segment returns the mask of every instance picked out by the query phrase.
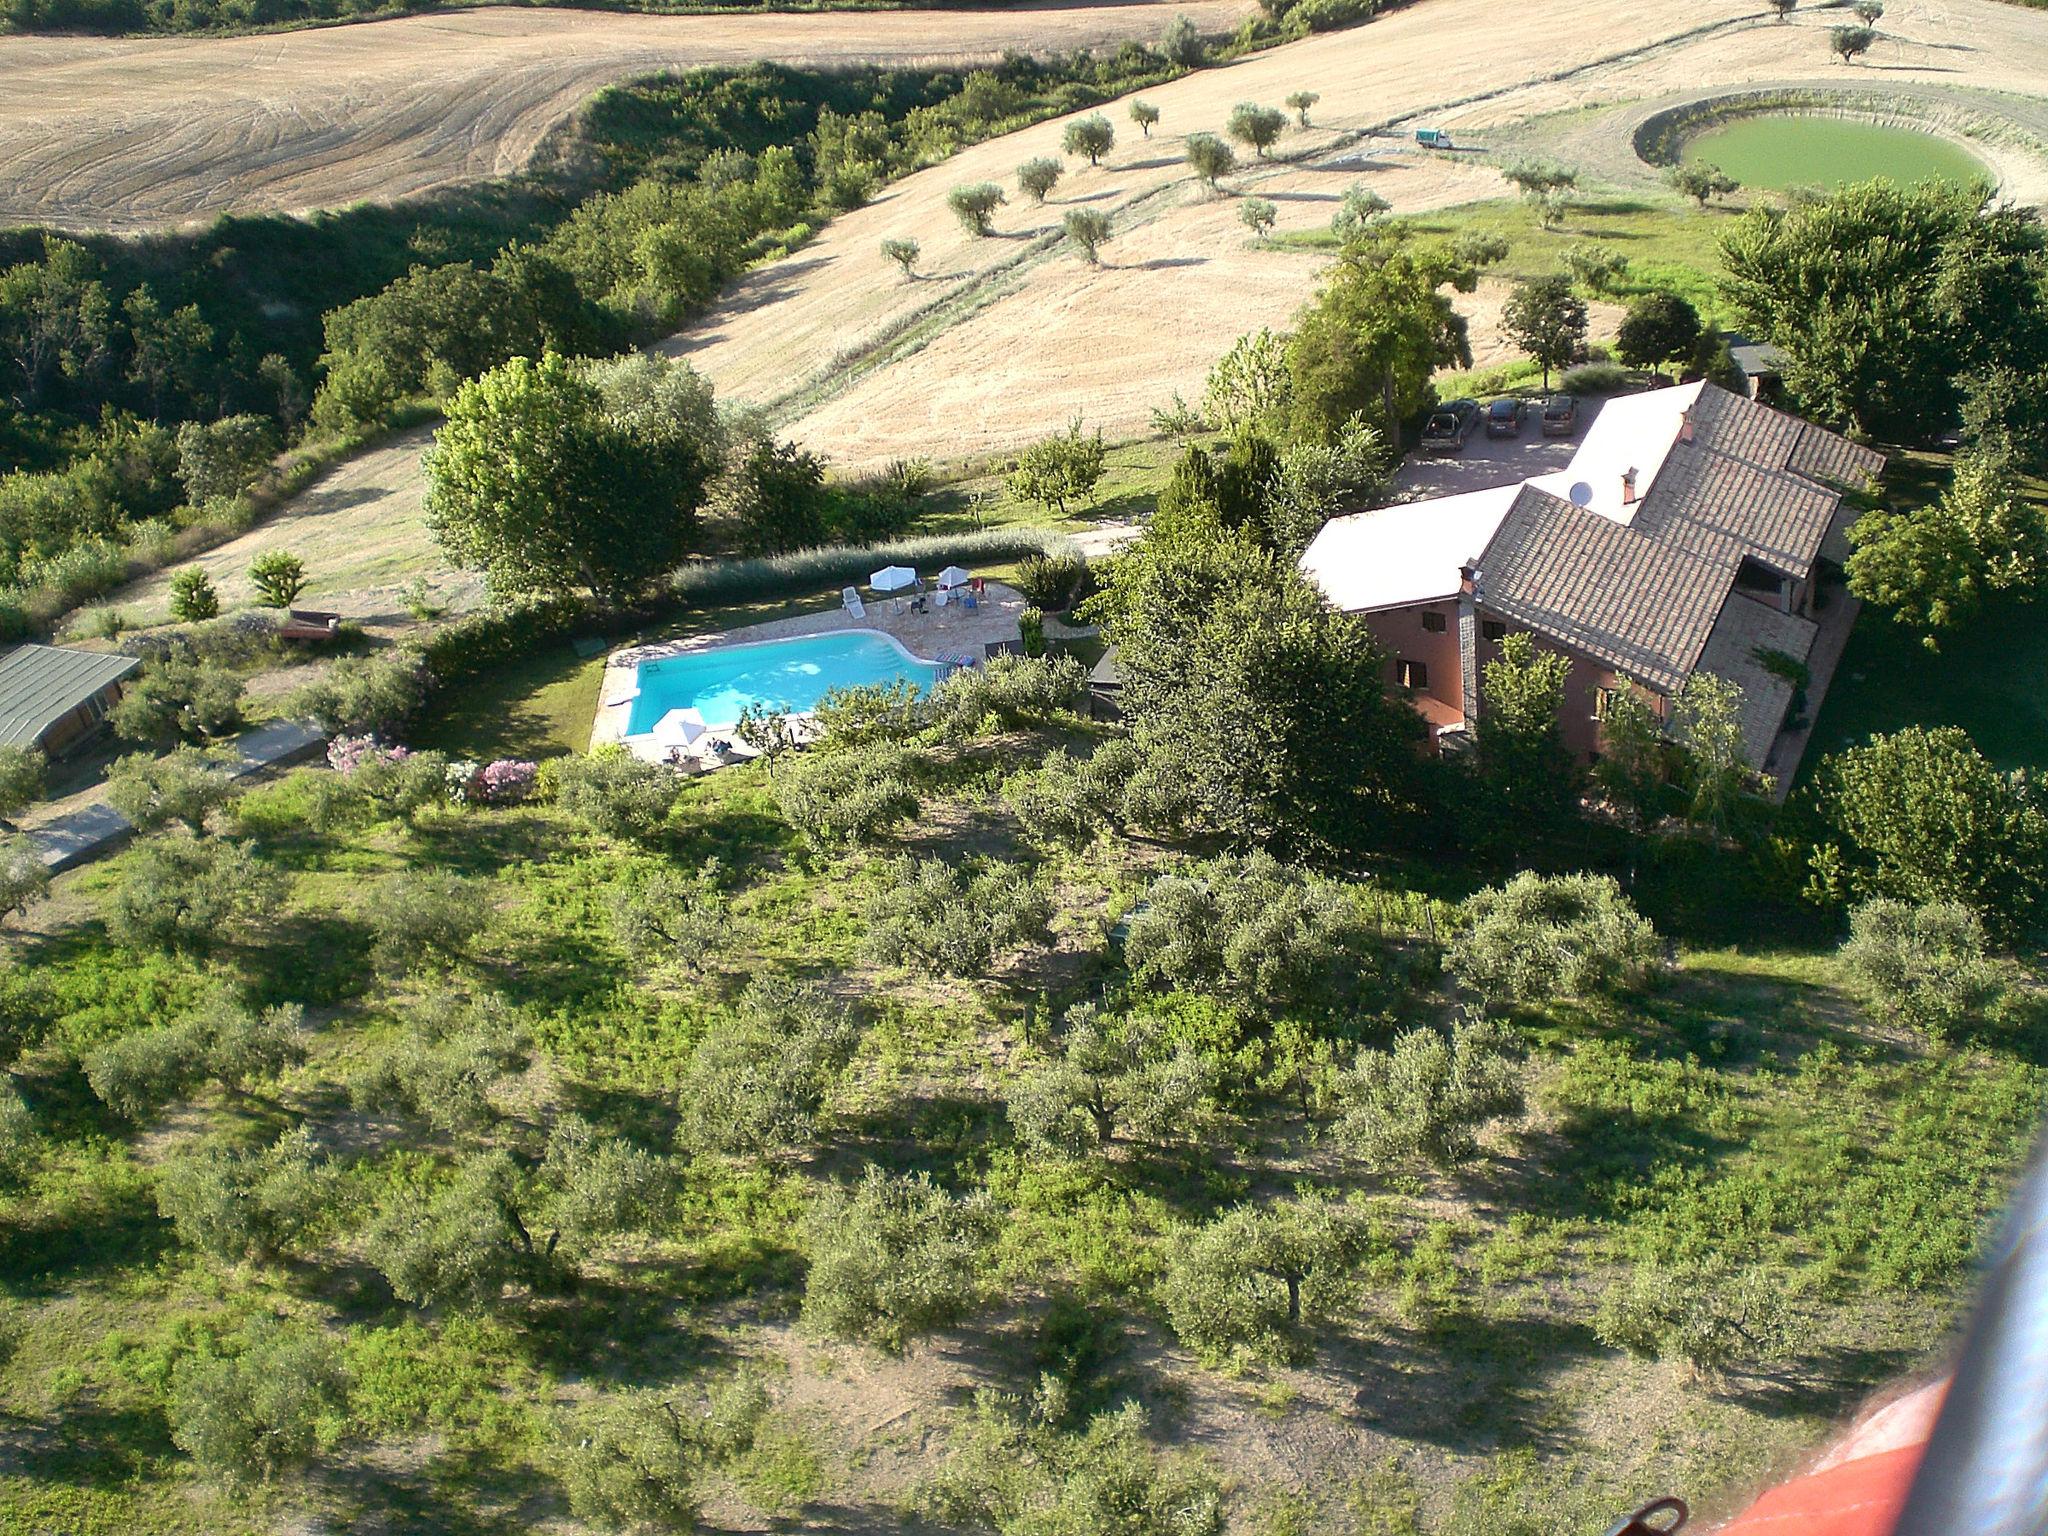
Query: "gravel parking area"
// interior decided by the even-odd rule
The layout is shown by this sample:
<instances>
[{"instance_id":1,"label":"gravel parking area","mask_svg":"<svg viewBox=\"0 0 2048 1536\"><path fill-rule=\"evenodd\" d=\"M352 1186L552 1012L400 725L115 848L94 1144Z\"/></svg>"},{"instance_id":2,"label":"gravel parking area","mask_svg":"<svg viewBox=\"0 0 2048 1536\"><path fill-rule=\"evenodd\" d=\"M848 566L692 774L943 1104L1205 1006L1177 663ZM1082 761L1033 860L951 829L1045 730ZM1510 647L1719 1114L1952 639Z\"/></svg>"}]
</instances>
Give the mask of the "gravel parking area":
<instances>
[{"instance_id":1,"label":"gravel parking area","mask_svg":"<svg viewBox=\"0 0 2048 1536\"><path fill-rule=\"evenodd\" d=\"M1563 469L1569 462L1605 399L1601 397L1581 397L1577 426L1571 438L1545 437L1540 432L1540 403L1532 403L1519 438L1488 438L1483 422L1468 438L1460 455L1439 457L1410 453L1393 478L1394 499L1405 501L1422 500L1479 490Z\"/></svg>"}]
</instances>

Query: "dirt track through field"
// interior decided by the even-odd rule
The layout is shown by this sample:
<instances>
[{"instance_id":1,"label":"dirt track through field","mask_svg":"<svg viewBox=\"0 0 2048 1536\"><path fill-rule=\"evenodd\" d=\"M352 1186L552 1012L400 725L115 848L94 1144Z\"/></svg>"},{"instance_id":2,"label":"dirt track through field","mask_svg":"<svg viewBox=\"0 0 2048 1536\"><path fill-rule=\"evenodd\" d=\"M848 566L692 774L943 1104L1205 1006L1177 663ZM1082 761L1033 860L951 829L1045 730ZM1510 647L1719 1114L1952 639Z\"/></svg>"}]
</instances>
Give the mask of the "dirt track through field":
<instances>
[{"instance_id":1,"label":"dirt track through field","mask_svg":"<svg viewBox=\"0 0 2048 1536\"><path fill-rule=\"evenodd\" d=\"M286 33L228 38L0 38L0 225L45 224L64 229L146 230L232 212L295 211L401 198L523 169L546 135L606 84L654 72L773 59L795 65L957 65L994 59L1007 50L1062 51L1156 38L1177 10L1215 32L1229 31L1251 7L1248 0L1129 0L1109 4L1011 5L996 9L663 16L559 10L488 8Z\"/></svg>"}]
</instances>

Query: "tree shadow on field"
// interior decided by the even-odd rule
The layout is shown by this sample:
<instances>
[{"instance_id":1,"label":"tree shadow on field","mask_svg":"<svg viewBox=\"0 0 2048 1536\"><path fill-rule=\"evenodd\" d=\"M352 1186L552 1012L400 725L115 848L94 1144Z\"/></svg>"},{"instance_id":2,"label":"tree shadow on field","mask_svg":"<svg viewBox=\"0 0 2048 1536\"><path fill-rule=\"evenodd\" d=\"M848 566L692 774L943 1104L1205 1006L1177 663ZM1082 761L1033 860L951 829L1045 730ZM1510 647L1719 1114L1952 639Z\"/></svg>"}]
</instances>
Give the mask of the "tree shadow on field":
<instances>
[{"instance_id":1,"label":"tree shadow on field","mask_svg":"<svg viewBox=\"0 0 2048 1536\"><path fill-rule=\"evenodd\" d=\"M1276 190L1257 194L1270 201L1289 203L1302 202L1328 203L1341 201L1341 194L1318 192L1293 192Z\"/></svg>"},{"instance_id":2,"label":"tree shadow on field","mask_svg":"<svg viewBox=\"0 0 2048 1536\"><path fill-rule=\"evenodd\" d=\"M1050 199L1048 206L1074 206L1114 200L1116 194L1114 189L1102 189L1097 191L1066 198Z\"/></svg>"},{"instance_id":3,"label":"tree shadow on field","mask_svg":"<svg viewBox=\"0 0 2048 1536\"><path fill-rule=\"evenodd\" d=\"M143 1472L146 1462L176 1454L162 1412L138 1407L110 1408L89 1397L69 1400L52 1417L38 1418L0 1412L0 1465L17 1464L40 1483L63 1483L78 1487L113 1488L130 1483Z\"/></svg>"},{"instance_id":4,"label":"tree shadow on field","mask_svg":"<svg viewBox=\"0 0 2048 1536\"><path fill-rule=\"evenodd\" d=\"M1128 271L1150 271L1201 266L1207 264L1209 257L1167 257L1155 258L1141 263L1125 264L1118 264L1116 269Z\"/></svg>"},{"instance_id":5,"label":"tree shadow on field","mask_svg":"<svg viewBox=\"0 0 2048 1536\"><path fill-rule=\"evenodd\" d=\"M1604 1350L1587 1323L1545 1317L1497 1318L1459 1311L1431 1327L1403 1330L1376 1346L1341 1352L1332 1363L1357 1386L1350 1414L1384 1434L1404 1440L1421 1440L1462 1454L1527 1446L1542 1452L1567 1449L1571 1426L1555 1426L1550 1380L1558 1371Z\"/></svg>"},{"instance_id":6,"label":"tree shadow on field","mask_svg":"<svg viewBox=\"0 0 2048 1536\"><path fill-rule=\"evenodd\" d=\"M345 489L310 490L297 497L291 520L295 525L344 512L379 500L389 493L388 488L365 486Z\"/></svg>"},{"instance_id":7,"label":"tree shadow on field","mask_svg":"<svg viewBox=\"0 0 2048 1536\"><path fill-rule=\"evenodd\" d=\"M868 1162L898 1172L924 1172L942 1184L952 1184L1006 1138L1006 1114L1001 1103L960 1093L909 1094L872 1107L851 1118L834 1138L833 1165L851 1174Z\"/></svg>"},{"instance_id":8,"label":"tree shadow on field","mask_svg":"<svg viewBox=\"0 0 2048 1536\"><path fill-rule=\"evenodd\" d=\"M1744 1374L1739 1380L1724 1382L1714 1395L1771 1418L1832 1419L1844 1415L1881 1383L1896 1378L1926 1356L1924 1347L1868 1347L1843 1345L1811 1350L1778 1370L1758 1370Z\"/></svg>"},{"instance_id":9,"label":"tree shadow on field","mask_svg":"<svg viewBox=\"0 0 2048 1536\"><path fill-rule=\"evenodd\" d=\"M0 1291L20 1297L42 1297L70 1290L85 1282L124 1271L147 1269L173 1248L172 1225L158 1214L152 1192L138 1183L116 1188L79 1190L73 1198L47 1207L27 1221L0 1225Z\"/></svg>"},{"instance_id":10,"label":"tree shadow on field","mask_svg":"<svg viewBox=\"0 0 2048 1536\"><path fill-rule=\"evenodd\" d=\"M443 1447L419 1470L400 1470L359 1457L316 1473L320 1482L336 1493L350 1517L341 1529L405 1531L408 1536L492 1536L507 1529L534 1530L556 1526L568 1512L551 1485L537 1491L529 1478L509 1476L503 1463L483 1448L465 1446ZM508 1505L514 1512L509 1526L504 1513Z\"/></svg>"},{"instance_id":11,"label":"tree shadow on field","mask_svg":"<svg viewBox=\"0 0 2048 1536\"><path fill-rule=\"evenodd\" d=\"M1145 160L1131 162L1123 169L1134 170L1145 170L1162 169L1186 163L1183 156L1163 156Z\"/></svg>"}]
</instances>

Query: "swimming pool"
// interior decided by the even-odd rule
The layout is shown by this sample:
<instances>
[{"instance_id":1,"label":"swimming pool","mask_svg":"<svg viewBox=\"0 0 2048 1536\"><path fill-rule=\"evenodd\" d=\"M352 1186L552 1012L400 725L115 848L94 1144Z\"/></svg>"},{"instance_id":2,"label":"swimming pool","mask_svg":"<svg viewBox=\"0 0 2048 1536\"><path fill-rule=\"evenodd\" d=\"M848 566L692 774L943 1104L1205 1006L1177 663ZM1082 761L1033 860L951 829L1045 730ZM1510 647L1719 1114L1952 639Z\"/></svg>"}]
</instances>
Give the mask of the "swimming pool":
<instances>
[{"instance_id":1,"label":"swimming pool","mask_svg":"<svg viewBox=\"0 0 2048 1536\"><path fill-rule=\"evenodd\" d=\"M671 709L696 709L707 726L730 726L747 706L784 714L808 714L825 694L835 689L909 681L927 693L940 675L940 666L914 658L892 638L875 630L854 630L686 653L640 663L626 735L648 734Z\"/></svg>"}]
</instances>

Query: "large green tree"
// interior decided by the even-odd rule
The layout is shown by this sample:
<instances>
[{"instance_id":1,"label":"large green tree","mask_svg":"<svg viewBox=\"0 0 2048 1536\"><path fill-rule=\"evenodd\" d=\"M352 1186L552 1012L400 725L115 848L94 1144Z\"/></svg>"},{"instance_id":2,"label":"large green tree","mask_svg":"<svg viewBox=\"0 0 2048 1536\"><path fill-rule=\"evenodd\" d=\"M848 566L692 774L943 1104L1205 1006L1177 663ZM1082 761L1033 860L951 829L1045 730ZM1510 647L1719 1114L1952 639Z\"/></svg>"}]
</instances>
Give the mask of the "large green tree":
<instances>
[{"instance_id":1,"label":"large green tree","mask_svg":"<svg viewBox=\"0 0 2048 1536\"><path fill-rule=\"evenodd\" d=\"M1518 284L1503 311L1502 324L1503 332L1529 355L1543 369L1543 389L1548 390L1551 371L1566 367L1581 355L1589 323L1586 303L1573 292L1569 278L1552 275Z\"/></svg>"},{"instance_id":2,"label":"large green tree","mask_svg":"<svg viewBox=\"0 0 2048 1536\"><path fill-rule=\"evenodd\" d=\"M1837 840L1816 850L1817 895L1893 898L1910 902L1955 901L1975 911L1994 934L2009 939L2040 920L2040 904L2048 892L2048 797L2033 776L1998 771L1961 729L1910 727L1823 760L1814 779L1818 808Z\"/></svg>"},{"instance_id":3,"label":"large green tree","mask_svg":"<svg viewBox=\"0 0 2048 1536\"><path fill-rule=\"evenodd\" d=\"M1978 454L1958 458L1950 487L1934 501L1904 511L1881 507L1867 512L1850 527L1849 587L1859 598L1890 608L1897 622L1919 630L1928 649L1938 649L1938 636L1975 618L1988 598L2001 592L2030 600L2048 578L2048 521L2039 508L2014 494L2001 464Z\"/></svg>"},{"instance_id":4,"label":"large green tree","mask_svg":"<svg viewBox=\"0 0 2048 1536\"><path fill-rule=\"evenodd\" d=\"M1563 823L1575 812L1582 775L1563 738L1562 719L1571 660L1559 651L1540 649L1528 632L1514 632L1500 642L1501 654L1483 667L1477 741L1477 767L1481 806L1476 822L1486 843L1515 851Z\"/></svg>"},{"instance_id":5,"label":"large green tree","mask_svg":"<svg viewBox=\"0 0 2048 1536\"><path fill-rule=\"evenodd\" d=\"M587 590L604 602L629 601L675 567L691 549L704 488L720 462L721 437L708 385L684 365L637 359L581 366L548 352L537 362L518 357L460 389L427 460L429 522L453 559L483 571L493 591L509 595Z\"/></svg>"},{"instance_id":6,"label":"large green tree","mask_svg":"<svg viewBox=\"0 0 2048 1536\"><path fill-rule=\"evenodd\" d=\"M1360 619L1332 611L1291 560L1272 555L1246 531L1206 537L1152 538L1109 564L1106 588L1090 605L1118 649L1123 705L1147 764L1139 778L1168 776L1195 821L1242 845L1298 851L1357 849L1373 842L1416 806L1420 718L1384 687L1384 656Z\"/></svg>"},{"instance_id":7,"label":"large green tree","mask_svg":"<svg viewBox=\"0 0 2048 1536\"><path fill-rule=\"evenodd\" d=\"M1399 229L1382 229L1350 244L1326 277L1316 298L1300 312L1287 354L1292 381L1292 424L1299 437L1327 437L1360 412L1391 442L1399 442L1400 423L1431 404L1430 378L1438 368L1472 362L1465 325L1444 289L1471 292L1477 271L1445 245L1412 243Z\"/></svg>"},{"instance_id":8,"label":"large green tree","mask_svg":"<svg viewBox=\"0 0 2048 1536\"><path fill-rule=\"evenodd\" d=\"M1932 183L1911 187L1873 180L1785 209L1759 204L1723 236L1724 295L1748 332L1777 345L1785 355L1784 384L1802 411L1832 425L1893 438L1919 438L1944 428L1955 418L1957 375L2003 364L2031 373L2048 360L2047 261L2040 224L2030 210L1990 206L1984 189Z\"/></svg>"}]
</instances>

